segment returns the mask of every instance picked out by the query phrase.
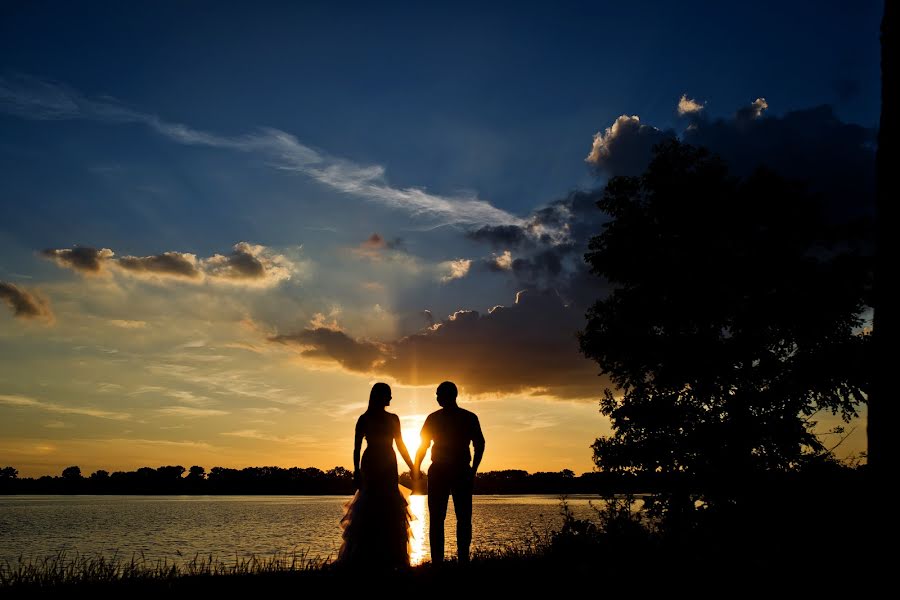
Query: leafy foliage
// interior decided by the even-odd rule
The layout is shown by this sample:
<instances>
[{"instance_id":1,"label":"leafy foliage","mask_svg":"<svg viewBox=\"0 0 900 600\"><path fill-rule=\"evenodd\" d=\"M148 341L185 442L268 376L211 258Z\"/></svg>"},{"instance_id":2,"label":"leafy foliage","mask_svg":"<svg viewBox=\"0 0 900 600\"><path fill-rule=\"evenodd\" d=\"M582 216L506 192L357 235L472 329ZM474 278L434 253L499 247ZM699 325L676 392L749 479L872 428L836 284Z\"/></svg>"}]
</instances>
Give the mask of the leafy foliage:
<instances>
[{"instance_id":1,"label":"leafy foliage","mask_svg":"<svg viewBox=\"0 0 900 600\"><path fill-rule=\"evenodd\" d=\"M761 169L744 180L731 176L724 162L706 151L673 140L657 146L654 160L641 177L616 177L609 182L598 206L612 218L591 242L585 258L593 272L609 280L616 289L589 309L586 329L578 334L582 353L597 362L618 389L606 391L599 407L612 421L614 434L598 438L593 445L595 463L601 470L717 478L724 474L795 468L806 454L826 451L813 430L817 411L828 411L849 422L866 398L869 335L863 331L862 315L870 302L870 260L861 231L834 222L802 185Z\"/></svg>"}]
</instances>

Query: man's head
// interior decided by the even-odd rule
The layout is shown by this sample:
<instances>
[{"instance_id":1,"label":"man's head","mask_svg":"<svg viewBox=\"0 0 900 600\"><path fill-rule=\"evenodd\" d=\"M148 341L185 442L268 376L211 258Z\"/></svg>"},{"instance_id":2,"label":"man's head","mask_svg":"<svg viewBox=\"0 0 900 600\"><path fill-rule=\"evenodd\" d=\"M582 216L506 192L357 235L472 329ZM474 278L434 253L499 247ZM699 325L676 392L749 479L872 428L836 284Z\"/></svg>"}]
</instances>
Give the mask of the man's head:
<instances>
[{"instance_id":1,"label":"man's head","mask_svg":"<svg viewBox=\"0 0 900 600\"><path fill-rule=\"evenodd\" d=\"M457 388L455 384L449 381L443 381L437 388L436 392L438 404L442 407L455 405L458 394Z\"/></svg>"}]
</instances>

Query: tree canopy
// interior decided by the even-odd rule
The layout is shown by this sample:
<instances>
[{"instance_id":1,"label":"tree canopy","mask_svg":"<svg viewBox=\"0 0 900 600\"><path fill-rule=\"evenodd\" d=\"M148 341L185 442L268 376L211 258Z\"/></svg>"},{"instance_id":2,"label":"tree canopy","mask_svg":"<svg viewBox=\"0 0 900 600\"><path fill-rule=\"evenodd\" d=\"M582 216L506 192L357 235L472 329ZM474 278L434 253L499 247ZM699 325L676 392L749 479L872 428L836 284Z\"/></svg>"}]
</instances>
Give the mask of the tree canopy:
<instances>
[{"instance_id":1,"label":"tree canopy","mask_svg":"<svg viewBox=\"0 0 900 600\"><path fill-rule=\"evenodd\" d=\"M871 259L864 234L822 210L822 203L801 184L761 169L743 180L730 175L726 163L704 150L672 140L657 146L651 164L642 176L611 178L598 205L611 218L590 243L585 259L593 272L613 283L614 291L588 309L586 328L578 334L582 353L595 360L617 388L605 390L600 411L612 420L613 434L598 438L593 446L595 464L602 470L690 474L715 478L729 472L792 469L805 457L826 451L813 429L818 411L828 411L850 421L866 398L868 336L863 316L870 303Z\"/></svg>"}]
</instances>

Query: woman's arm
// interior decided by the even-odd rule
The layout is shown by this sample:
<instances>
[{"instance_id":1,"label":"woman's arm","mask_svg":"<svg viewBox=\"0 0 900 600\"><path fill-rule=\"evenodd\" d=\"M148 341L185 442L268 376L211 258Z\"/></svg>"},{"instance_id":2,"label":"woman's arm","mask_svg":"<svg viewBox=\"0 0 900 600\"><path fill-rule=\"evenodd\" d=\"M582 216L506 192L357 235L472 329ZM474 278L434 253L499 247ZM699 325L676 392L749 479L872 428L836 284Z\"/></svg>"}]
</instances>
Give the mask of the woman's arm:
<instances>
[{"instance_id":1,"label":"woman's arm","mask_svg":"<svg viewBox=\"0 0 900 600\"><path fill-rule=\"evenodd\" d=\"M401 427L399 418L397 415L393 415L394 423L393 422L394 436L394 441L396 442L397 448L401 456L408 466L412 474L414 471L414 464L409 454L408 450L402 437Z\"/></svg>"},{"instance_id":2,"label":"woman's arm","mask_svg":"<svg viewBox=\"0 0 900 600\"><path fill-rule=\"evenodd\" d=\"M364 435L364 431L363 416L360 416L356 424L354 440L353 462L354 468L353 474L355 487L359 487L360 456L361 446Z\"/></svg>"}]
</instances>

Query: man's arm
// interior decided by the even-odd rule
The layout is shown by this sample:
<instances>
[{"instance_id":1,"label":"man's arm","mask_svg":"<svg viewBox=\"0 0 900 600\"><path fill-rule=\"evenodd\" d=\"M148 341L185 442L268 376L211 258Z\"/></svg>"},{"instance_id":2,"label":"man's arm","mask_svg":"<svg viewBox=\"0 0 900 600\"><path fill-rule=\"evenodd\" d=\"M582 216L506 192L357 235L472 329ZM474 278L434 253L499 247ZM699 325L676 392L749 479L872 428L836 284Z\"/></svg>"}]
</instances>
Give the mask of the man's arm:
<instances>
[{"instance_id":1,"label":"man's arm","mask_svg":"<svg viewBox=\"0 0 900 600\"><path fill-rule=\"evenodd\" d=\"M485 439L482 432L478 418L476 415L474 423L474 430L472 438L472 442L474 447L474 451L472 467L472 471L473 477L477 472L478 468L482 459L485 447Z\"/></svg>"},{"instance_id":2,"label":"man's arm","mask_svg":"<svg viewBox=\"0 0 900 600\"><path fill-rule=\"evenodd\" d=\"M416 473L420 470L421 464L432 442L432 438L429 417L423 425L420 435L421 442L416 454L414 464Z\"/></svg>"}]
</instances>

